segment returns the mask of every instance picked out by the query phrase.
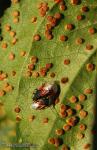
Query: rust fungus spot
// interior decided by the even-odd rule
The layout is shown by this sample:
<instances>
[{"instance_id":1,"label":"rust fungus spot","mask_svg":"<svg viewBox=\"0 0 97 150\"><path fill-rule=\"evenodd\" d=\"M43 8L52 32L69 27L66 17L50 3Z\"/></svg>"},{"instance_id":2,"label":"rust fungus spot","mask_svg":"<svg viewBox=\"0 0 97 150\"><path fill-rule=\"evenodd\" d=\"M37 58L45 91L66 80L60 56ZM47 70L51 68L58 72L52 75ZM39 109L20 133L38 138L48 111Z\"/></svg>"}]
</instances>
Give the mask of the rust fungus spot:
<instances>
[{"instance_id":1,"label":"rust fungus spot","mask_svg":"<svg viewBox=\"0 0 97 150\"><path fill-rule=\"evenodd\" d=\"M70 63L70 59L65 59L64 62L65 65L69 65Z\"/></svg>"},{"instance_id":2,"label":"rust fungus spot","mask_svg":"<svg viewBox=\"0 0 97 150\"><path fill-rule=\"evenodd\" d=\"M21 110L19 106L16 106L14 110L16 113L19 113Z\"/></svg>"},{"instance_id":3,"label":"rust fungus spot","mask_svg":"<svg viewBox=\"0 0 97 150\"><path fill-rule=\"evenodd\" d=\"M63 16L59 13L56 13L54 16L54 18L58 19L59 21L62 17Z\"/></svg>"},{"instance_id":4,"label":"rust fungus spot","mask_svg":"<svg viewBox=\"0 0 97 150\"><path fill-rule=\"evenodd\" d=\"M44 124L48 123L49 119L48 118L44 118L43 121Z\"/></svg>"},{"instance_id":5,"label":"rust fungus spot","mask_svg":"<svg viewBox=\"0 0 97 150\"><path fill-rule=\"evenodd\" d=\"M35 70L32 74L33 77L35 78L39 77L39 73L36 71Z\"/></svg>"},{"instance_id":6,"label":"rust fungus spot","mask_svg":"<svg viewBox=\"0 0 97 150\"><path fill-rule=\"evenodd\" d=\"M6 73L0 72L0 79L1 81L7 78L8 76Z\"/></svg>"},{"instance_id":7,"label":"rust fungus spot","mask_svg":"<svg viewBox=\"0 0 97 150\"><path fill-rule=\"evenodd\" d=\"M15 31L10 31L10 36L13 37L17 34L16 33Z\"/></svg>"},{"instance_id":8,"label":"rust fungus spot","mask_svg":"<svg viewBox=\"0 0 97 150\"><path fill-rule=\"evenodd\" d=\"M32 17L31 20L32 23L35 23L37 21L37 17Z\"/></svg>"},{"instance_id":9,"label":"rust fungus spot","mask_svg":"<svg viewBox=\"0 0 97 150\"><path fill-rule=\"evenodd\" d=\"M49 40L53 39L53 35L50 33L51 34L46 34L46 38Z\"/></svg>"},{"instance_id":10,"label":"rust fungus spot","mask_svg":"<svg viewBox=\"0 0 97 150\"><path fill-rule=\"evenodd\" d=\"M3 89L5 92L9 92L13 90L15 88L11 85L9 84L3 87L5 88Z\"/></svg>"},{"instance_id":11,"label":"rust fungus spot","mask_svg":"<svg viewBox=\"0 0 97 150\"><path fill-rule=\"evenodd\" d=\"M48 70L53 67L53 64L51 63L47 63L46 66L47 71Z\"/></svg>"},{"instance_id":12,"label":"rust fungus spot","mask_svg":"<svg viewBox=\"0 0 97 150\"><path fill-rule=\"evenodd\" d=\"M55 144L54 142L55 147L59 147L60 145L60 139L58 138L54 138Z\"/></svg>"},{"instance_id":13,"label":"rust fungus spot","mask_svg":"<svg viewBox=\"0 0 97 150\"><path fill-rule=\"evenodd\" d=\"M76 103L77 101L77 97L75 96L71 96L71 98L69 99L71 103Z\"/></svg>"},{"instance_id":14,"label":"rust fungus spot","mask_svg":"<svg viewBox=\"0 0 97 150\"><path fill-rule=\"evenodd\" d=\"M51 27L51 24L46 24L46 28L45 26L46 32L45 30L45 35L49 33L48 31L50 31L51 34L52 25Z\"/></svg>"},{"instance_id":15,"label":"rust fungus spot","mask_svg":"<svg viewBox=\"0 0 97 150\"><path fill-rule=\"evenodd\" d=\"M92 50L93 49L93 45L89 44L86 45L86 50Z\"/></svg>"},{"instance_id":16,"label":"rust fungus spot","mask_svg":"<svg viewBox=\"0 0 97 150\"><path fill-rule=\"evenodd\" d=\"M69 81L68 77L64 77L62 78L61 79L61 83L64 84L68 82Z\"/></svg>"},{"instance_id":17,"label":"rust fungus spot","mask_svg":"<svg viewBox=\"0 0 97 150\"><path fill-rule=\"evenodd\" d=\"M14 60L15 59L15 55L12 51L9 55L9 60Z\"/></svg>"},{"instance_id":18,"label":"rust fungus spot","mask_svg":"<svg viewBox=\"0 0 97 150\"><path fill-rule=\"evenodd\" d=\"M55 27L57 24L57 19L53 17L50 23L52 27Z\"/></svg>"},{"instance_id":19,"label":"rust fungus spot","mask_svg":"<svg viewBox=\"0 0 97 150\"><path fill-rule=\"evenodd\" d=\"M71 4L74 5L78 5L80 2L80 0L71 0Z\"/></svg>"},{"instance_id":20,"label":"rust fungus spot","mask_svg":"<svg viewBox=\"0 0 97 150\"><path fill-rule=\"evenodd\" d=\"M49 16L51 15L47 16L47 19L50 23L52 21L53 17L54 16Z\"/></svg>"},{"instance_id":21,"label":"rust fungus spot","mask_svg":"<svg viewBox=\"0 0 97 150\"><path fill-rule=\"evenodd\" d=\"M84 124L80 124L79 129L82 131L86 130L86 125Z\"/></svg>"},{"instance_id":22,"label":"rust fungus spot","mask_svg":"<svg viewBox=\"0 0 97 150\"><path fill-rule=\"evenodd\" d=\"M1 90L0 91L0 97L1 97L5 95L5 91Z\"/></svg>"},{"instance_id":23,"label":"rust fungus spot","mask_svg":"<svg viewBox=\"0 0 97 150\"><path fill-rule=\"evenodd\" d=\"M30 61L34 64L38 62L38 58L36 56L32 56L30 59Z\"/></svg>"},{"instance_id":24,"label":"rust fungus spot","mask_svg":"<svg viewBox=\"0 0 97 150\"><path fill-rule=\"evenodd\" d=\"M69 131L71 127L69 126L71 125L65 124L63 127L64 132L65 131Z\"/></svg>"},{"instance_id":25,"label":"rust fungus spot","mask_svg":"<svg viewBox=\"0 0 97 150\"><path fill-rule=\"evenodd\" d=\"M86 149L90 149L91 145L92 144L86 143L88 144L85 144L83 148Z\"/></svg>"},{"instance_id":26,"label":"rust fungus spot","mask_svg":"<svg viewBox=\"0 0 97 150\"><path fill-rule=\"evenodd\" d=\"M80 94L79 97L79 101L82 102L86 100L86 95L82 94Z\"/></svg>"},{"instance_id":27,"label":"rust fungus spot","mask_svg":"<svg viewBox=\"0 0 97 150\"><path fill-rule=\"evenodd\" d=\"M18 114L16 117L16 122L20 122L21 120L21 118Z\"/></svg>"},{"instance_id":28,"label":"rust fungus spot","mask_svg":"<svg viewBox=\"0 0 97 150\"><path fill-rule=\"evenodd\" d=\"M65 29L69 30L73 30L74 29L74 25L72 24L67 24L65 27Z\"/></svg>"},{"instance_id":29,"label":"rust fungus spot","mask_svg":"<svg viewBox=\"0 0 97 150\"><path fill-rule=\"evenodd\" d=\"M59 7L61 11L65 11L67 8L67 7L63 2L62 5L61 3Z\"/></svg>"},{"instance_id":30,"label":"rust fungus spot","mask_svg":"<svg viewBox=\"0 0 97 150\"><path fill-rule=\"evenodd\" d=\"M87 94L92 94L93 90L89 88L88 88L84 90L84 93Z\"/></svg>"},{"instance_id":31,"label":"rust fungus spot","mask_svg":"<svg viewBox=\"0 0 97 150\"><path fill-rule=\"evenodd\" d=\"M66 118L67 116L67 112L64 112L60 111L59 114L61 118Z\"/></svg>"},{"instance_id":32,"label":"rust fungus spot","mask_svg":"<svg viewBox=\"0 0 97 150\"><path fill-rule=\"evenodd\" d=\"M74 116L75 117L72 117L66 120L67 124L72 127L76 125L78 122L78 118Z\"/></svg>"},{"instance_id":33,"label":"rust fungus spot","mask_svg":"<svg viewBox=\"0 0 97 150\"><path fill-rule=\"evenodd\" d=\"M10 31L11 29L11 27L8 23L7 25L6 23L5 28L6 31Z\"/></svg>"},{"instance_id":34,"label":"rust fungus spot","mask_svg":"<svg viewBox=\"0 0 97 150\"><path fill-rule=\"evenodd\" d=\"M2 49L6 49L8 46L9 45L5 42L3 43L2 44Z\"/></svg>"},{"instance_id":35,"label":"rust fungus spot","mask_svg":"<svg viewBox=\"0 0 97 150\"><path fill-rule=\"evenodd\" d=\"M12 72L12 76L15 76L16 75L16 71L13 70Z\"/></svg>"},{"instance_id":36,"label":"rust fungus spot","mask_svg":"<svg viewBox=\"0 0 97 150\"><path fill-rule=\"evenodd\" d=\"M79 132L78 134L77 132L77 137L79 140L83 138L84 138L84 134Z\"/></svg>"},{"instance_id":37,"label":"rust fungus spot","mask_svg":"<svg viewBox=\"0 0 97 150\"><path fill-rule=\"evenodd\" d=\"M66 105L62 104L61 104L60 108L60 112L64 113L68 108Z\"/></svg>"},{"instance_id":38,"label":"rust fungus spot","mask_svg":"<svg viewBox=\"0 0 97 150\"><path fill-rule=\"evenodd\" d=\"M62 147L62 149L60 150L70 150L70 149L67 145L63 144Z\"/></svg>"},{"instance_id":39,"label":"rust fungus spot","mask_svg":"<svg viewBox=\"0 0 97 150\"><path fill-rule=\"evenodd\" d=\"M17 38L13 38L12 43L14 46L18 40Z\"/></svg>"},{"instance_id":40,"label":"rust fungus spot","mask_svg":"<svg viewBox=\"0 0 97 150\"><path fill-rule=\"evenodd\" d=\"M74 113L73 110L70 108L66 110L68 116L74 115L72 114Z\"/></svg>"},{"instance_id":41,"label":"rust fungus spot","mask_svg":"<svg viewBox=\"0 0 97 150\"><path fill-rule=\"evenodd\" d=\"M25 56L26 55L26 51L21 51L20 54L20 56Z\"/></svg>"},{"instance_id":42,"label":"rust fungus spot","mask_svg":"<svg viewBox=\"0 0 97 150\"><path fill-rule=\"evenodd\" d=\"M76 44L81 44L85 41L81 38L77 38L76 40Z\"/></svg>"},{"instance_id":43,"label":"rust fungus spot","mask_svg":"<svg viewBox=\"0 0 97 150\"><path fill-rule=\"evenodd\" d=\"M88 31L90 34L94 34L96 32L95 28L91 27L91 29L90 27Z\"/></svg>"},{"instance_id":44,"label":"rust fungus spot","mask_svg":"<svg viewBox=\"0 0 97 150\"><path fill-rule=\"evenodd\" d=\"M83 110L82 109L79 113L79 114L81 118L85 118L87 115L88 114L87 111Z\"/></svg>"},{"instance_id":45,"label":"rust fungus spot","mask_svg":"<svg viewBox=\"0 0 97 150\"><path fill-rule=\"evenodd\" d=\"M56 129L55 132L58 136L59 134L59 136L64 134L64 130L62 129Z\"/></svg>"},{"instance_id":46,"label":"rust fungus spot","mask_svg":"<svg viewBox=\"0 0 97 150\"><path fill-rule=\"evenodd\" d=\"M15 17L18 17L20 14L21 13L17 10L16 10L11 14Z\"/></svg>"},{"instance_id":47,"label":"rust fungus spot","mask_svg":"<svg viewBox=\"0 0 97 150\"><path fill-rule=\"evenodd\" d=\"M90 9L86 6L83 6L81 10L83 11L81 12L88 12L89 10Z\"/></svg>"},{"instance_id":48,"label":"rust fungus spot","mask_svg":"<svg viewBox=\"0 0 97 150\"><path fill-rule=\"evenodd\" d=\"M55 73L53 72L51 72L50 75L51 78L54 78L55 77Z\"/></svg>"},{"instance_id":49,"label":"rust fungus spot","mask_svg":"<svg viewBox=\"0 0 97 150\"><path fill-rule=\"evenodd\" d=\"M83 15L77 15L77 17L76 17L78 21L84 20L83 19Z\"/></svg>"},{"instance_id":50,"label":"rust fungus spot","mask_svg":"<svg viewBox=\"0 0 97 150\"><path fill-rule=\"evenodd\" d=\"M42 69L41 67L39 73L41 77L42 75L42 77L46 76L47 72L47 71L46 67L42 67Z\"/></svg>"},{"instance_id":51,"label":"rust fungus spot","mask_svg":"<svg viewBox=\"0 0 97 150\"><path fill-rule=\"evenodd\" d=\"M48 141L49 144L55 144L55 142L54 138L49 138Z\"/></svg>"},{"instance_id":52,"label":"rust fungus spot","mask_svg":"<svg viewBox=\"0 0 97 150\"><path fill-rule=\"evenodd\" d=\"M82 109L82 105L80 104L76 104L75 109L78 111Z\"/></svg>"},{"instance_id":53,"label":"rust fungus spot","mask_svg":"<svg viewBox=\"0 0 97 150\"><path fill-rule=\"evenodd\" d=\"M26 73L26 77L31 77L32 76L32 72L31 71L27 71Z\"/></svg>"},{"instance_id":54,"label":"rust fungus spot","mask_svg":"<svg viewBox=\"0 0 97 150\"><path fill-rule=\"evenodd\" d=\"M60 37L60 41L67 41L68 39L68 37L64 35L61 35Z\"/></svg>"},{"instance_id":55,"label":"rust fungus spot","mask_svg":"<svg viewBox=\"0 0 97 150\"><path fill-rule=\"evenodd\" d=\"M45 77L46 76L46 72L41 72L39 73L41 77Z\"/></svg>"},{"instance_id":56,"label":"rust fungus spot","mask_svg":"<svg viewBox=\"0 0 97 150\"><path fill-rule=\"evenodd\" d=\"M89 72L93 71L95 69L95 65L91 63L88 63L86 66L86 70Z\"/></svg>"},{"instance_id":57,"label":"rust fungus spot","mask_svg":"<svg viewBox=\"0 0 97 150\"><path fill-rule=\"evenodd\" d=\"M28 68L30 71L35 69L35 65L33 64L28 64Z\"/></svg>"},{"instance_id":58,"label":"rust fungus spot","mask_svg":"<svg viewBox=\"0 0 97 150\"><path fill-rule=\"evenodd\" d=\"M35 34L37 35L34 35L33 39L35 40L33 41L40 41L41 39L41 38L39 34Z\"/></svg>"},{"instance_id":59,"label":"rust fungus spot","mask_svg":"<svg viewBox=\"0 0 97 150\"><path fill-rule=\"evenodd\" d=\"M31 122L35 119L35 115L30 115L28 118L29 122Z\"/></svg>"},{"instance_id":60,"label":"rust fungus spot","mask_svg":"<svg viewBox=\"0 0 97 150\"><path fill-rule=\"evenodd\" d=\"M13 20L13 23L18 23L19 22L19 18L17 17L16 16Z\"/></svg>"}]
</instances>

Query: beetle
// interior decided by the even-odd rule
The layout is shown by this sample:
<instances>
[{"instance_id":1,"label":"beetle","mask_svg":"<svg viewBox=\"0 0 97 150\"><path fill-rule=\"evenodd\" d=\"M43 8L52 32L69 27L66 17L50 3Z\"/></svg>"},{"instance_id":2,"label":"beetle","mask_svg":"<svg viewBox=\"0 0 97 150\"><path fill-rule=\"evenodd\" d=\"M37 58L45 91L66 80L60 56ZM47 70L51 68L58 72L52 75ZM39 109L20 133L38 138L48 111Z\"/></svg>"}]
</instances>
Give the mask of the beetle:
<instances>
[{"instance_id":1,"label":"beetle","mask_svg":"<svg viewBox=\"0 0 97 150\"><path fill-rule=\"evenodd\" d=\"M32 108L35 109L43 109L55 104L55 100L58 98L60 91L60 86L55 82L51 83L45 83L41 85L41 86L36 89L35 90L33 94L33 98L32 96L33 101Z\"/></svg>"}]
</instances>

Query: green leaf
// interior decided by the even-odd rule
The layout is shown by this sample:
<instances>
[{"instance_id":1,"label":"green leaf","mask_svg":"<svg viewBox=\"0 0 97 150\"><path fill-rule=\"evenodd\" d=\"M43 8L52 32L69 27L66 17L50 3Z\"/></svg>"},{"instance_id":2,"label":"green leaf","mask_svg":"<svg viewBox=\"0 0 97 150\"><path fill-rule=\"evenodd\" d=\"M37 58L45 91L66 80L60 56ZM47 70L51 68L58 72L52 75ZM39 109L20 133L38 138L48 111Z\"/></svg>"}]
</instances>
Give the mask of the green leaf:
<instances>
[{"instance_id":1,"label":"green leaf","mask_svg":"<svg viewBox=\"0 0 97 150\"><path fill-rule=\"evenodd\" d=\"M1 51L0 56L0 70L7 73L8 77L0 82L0 89L4 91L4 84L7 82L15 88L12 91L6 92L5 95L0 98L4 106L6 112L7 113L3 115L7 117L3 121L1 118L1 123L6 124L6 119L12 120L14 125L12 129L16 131L16 135L15 137L7 135L6 134L4 138L0 138L8 142L21 144L26 143L30 143L34 145L32 147L24 148L32 150L35 145L37 149L42 150L53 150L57 148L53 145L48 143L48 138L60 138L62 142L58 148L58 149L62 149L63 144L65 144L72 150L80 150L84 149L85 145L90 144L90 148L94 150L95 136L92 132L94 125L95 118L94 114L94 110L96 106L96 98L97 66L96 68L97 62L97 32L96 34L97 26L97 17L96 13L97 9L97 2L89 1L83 1L77 5L72 5L70 0L65 2L67 9L63 11L60 9L60 4L56 4L53 0L44 1L48 3L49 9L44 17L40 17L39 8L36 6L42 1L38 0L22 0L19 2L10 6L2 18L1 25L1 33L3 37L3 41L1 41L0 46ZM52 82L56 81L59 83L61 91L59 96L60 102L53 107L52 106L42 110L34 110L31 108L32 102L32 94L34 90L45 82ZM78 117L78 123L69 130L62 135L58 136L55 132L56 129L62 129L65 124L67 124L68 116L65 118L61 118L59 114L61 104L68 105L76 113L73 115ZM45 37L45 29L47 22L47 16L51 15L53 16L60 12L62 15L62 17L56 26L52 29L53 39L49 40ZM32 56L36 56L38 58L38 62L35 65L35 70L31 71L32 75L28 78L27 73L28 69L27 68L29 63ZM49 63L53 63L53 67L48 71L46 76L42 77L41 75L35 78L35 73L39 73L40 69ZM16 32L16 38L18 39L16 43L12 44L13 39L10 34L5 28L6 24L11 24L11 30ZM81 104L83 110L87 111L87 116L83 118L80 115L80 110L78 111L75 110L77 104ZM19 23L14 23L13 11L18 10L20 14L18 17L19 19ZM86 94L86 100L82 102L79 99L80 94ZM80 131L79 126L84 123L87 127L85 131ZM32 40L36 34L40 34L41 40L39 41ZM75 96L77 97L77 102L73 103L70 102L70 97ZM74 24L74 29L70 30L66 29L67 24ZM68 37L68 40L64 41L59 40L61 35L64 35ZM16 106L19 106L21 110L19 114L17 114L14 110ZM9 56L11 52L15 55L15 60L10 60ZM78 133L81 132L84 136L84 138L78 140ZM31 23L31 19L33 16L38 18L35 23ZM2 49L2 44L6 42L8 46L6 49ZM87 6L89 10L85 12L82 11L83 6ZM42 123L44 118L48 118L49 119L47 124ZM21 117L21 121L16 122L16 116L18 115ZM29 116L33 116L34 114L35 118L33 121L29 121ZM91 94L86 93L86 89L93 89ZM70 59L70 64L64 64L64 60ZM78 14L83 16L82 20L78 20L77 18ZM65 84L61 82L64 78L69 80ZM50 77L51 73L56 73L54 78ZM25 56L20 55L22 51L26 52ZM16 72L16 76L12 76L12 71ZM95 28L95 33L91 35L91 33ZM80 42L82 39L82 43L77 42L79 38ZM15 150L20 148L12 148L9 148ZM93 69L90 69L92 65ZM0 127L2 131L2 126L0 126ZM92 27L92 31L90 30ZM90 49L86 47L90 47Z\"/></svg>"}]
</instances>

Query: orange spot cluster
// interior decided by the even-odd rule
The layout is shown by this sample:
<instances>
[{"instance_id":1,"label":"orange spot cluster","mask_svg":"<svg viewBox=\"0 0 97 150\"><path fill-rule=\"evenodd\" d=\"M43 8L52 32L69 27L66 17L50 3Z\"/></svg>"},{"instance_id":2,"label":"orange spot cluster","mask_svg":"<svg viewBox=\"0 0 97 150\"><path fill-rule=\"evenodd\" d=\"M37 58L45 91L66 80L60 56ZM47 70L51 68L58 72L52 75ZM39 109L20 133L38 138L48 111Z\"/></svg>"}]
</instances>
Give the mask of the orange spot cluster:
<instances>
[{"instance_id":1,"label":"orange spot cluster","mask_svg":"<svg viewBox=\"0 0 97 150\"><path fill-rule=\"evenodd\" d=\"M43 2L39 4L38 7L40 16L43 17L47 14L46 13L49 9L48 3L44 2Z\"/></svg>"},{"instance_id":2,"label":"orange spot cluster","mask_svg":"<svg viewBox=\"0 0 97 150\"><path fill-rule=\"evenodd\" d=\"M57 13L53 16L49 16L51 15L47 16L48 23L46 25L45 31L45 35L46 39L51 40L53 37L52 31L54 28L54 27L58 25L58 23L62 17L63 16L59 13Z\"/></svg>"}]
</instances>

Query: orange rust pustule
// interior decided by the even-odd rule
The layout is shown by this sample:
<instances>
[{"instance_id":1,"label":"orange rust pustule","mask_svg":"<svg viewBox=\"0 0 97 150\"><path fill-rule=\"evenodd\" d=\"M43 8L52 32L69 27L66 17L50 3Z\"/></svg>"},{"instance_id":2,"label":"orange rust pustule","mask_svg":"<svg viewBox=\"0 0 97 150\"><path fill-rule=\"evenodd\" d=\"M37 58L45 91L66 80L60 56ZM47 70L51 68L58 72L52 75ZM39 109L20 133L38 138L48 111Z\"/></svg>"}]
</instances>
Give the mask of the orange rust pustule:
<instances>
[{"instance_id":1,"label":"orange rust pustule","mask_svg":"<svg viewBox=\"0 0 97 150\"><path fill-rule=\"evenodd\" d=\"M65 1L61 0L54 0L55 3L59 4Z\"/></svg>"},{"instance_id":2,"label":"orange rust pustule","mask_svg":"<svg viewBox=\"0 0 97 150\"><path fill-rule=\"evenodd\" d=\"M66 84L69 80L68 77L63 77L62 79L61 77L61 82L62 84Z\"/></svg>"},{"instance_id":3,"label":"orange rust pustule","mask_svg":"<svg viewBox=\"0 0 97 150\"><path fill-rule=\"evenodd\" d=\"M82 15L77 15L77 17L76 17L78 21L79 21L83 20L84 16Z\"/></svg>"},{"instance_id":4,"label":"orange rust pustule","mask_svg":"<svg viewBox=\"0 0 97 150\"><path fill-rule=\"evenodd\" d=\"M86 6L83 6L81 10L83 11L81 12L88 12L89 10L90 9Z\"/></svg>"},{"instance_id":5,"label":"orange rust pustule","mask_svg":"<svg viewBox=\"0 0 97 150\"><path fill-rule=\"evenodd\" d=\"M16 107L15 107L14 111L17 113L19 113L21 110L19 106L18 106Z\"/></svg>"},{"instance_id":6,"label":"orange rust pustule","mask_svg":"<svg viewBox=\"0 0 97 150\"><path fill-rule=\"evenodd\" d=\"M41 39L40 35L39 34L35 34L37 35L34 35L33 40L36 41L40 41Z\"/></svg>"},{"instance_id":7,"label":"orange rust pustule","mask_svg":"<svg viewBox=\"0 0 97 150\"><path fill-rule=\"evenodd\" d=\"M80 2L80 0L71 0L71 4L74 5L78 5Z\"/></svg>"}]
</instances>

